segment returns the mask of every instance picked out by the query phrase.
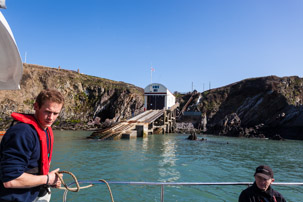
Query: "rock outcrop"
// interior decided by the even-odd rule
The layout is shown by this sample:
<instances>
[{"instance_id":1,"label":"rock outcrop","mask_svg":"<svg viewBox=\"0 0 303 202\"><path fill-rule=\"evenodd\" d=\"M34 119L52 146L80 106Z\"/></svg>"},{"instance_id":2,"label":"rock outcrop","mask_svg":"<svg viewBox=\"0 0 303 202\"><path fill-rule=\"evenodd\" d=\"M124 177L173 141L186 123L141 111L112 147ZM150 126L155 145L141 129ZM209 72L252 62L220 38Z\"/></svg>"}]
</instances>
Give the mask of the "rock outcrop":
<instances>
[{"instance_id":1,"label":"rock outcrop","mask_svg":"<svg viewBox=\"0 0 303 202\"><path fill-rule=\"evenodd\" d=\"M196 93L194 99L188 107L187 111L198 111L202 113L199 121L195 122L195 126L207 133L230 136L256 137L276 139L296 139L303 140L303 79L295 76L282 78L273 76L257 78L248 79L219 88L206 91L202 93ZM186 99L189 95L179 98L181 107L186 104Z\"/></svg>"},{"instance_id":2,"label":"rock outcrop","mask_svg":"<svg viewBox=\"0 0 303 202\"><path fill-rule=\"evenodd\" d=\"M33 105L35 98L42 89L51 88L57 89L65 95L65 104L59 119L54 125L55 128L72 129L86 129L105 126L131 117L133 112L137 114L144 110L144 104L143 89L130 84L110 80L82 74L72 71L56 68L52 68L35 65L24 64L24 70L21 82L21 90L8 90L0 91L0 129L3 130L7 129L11 121L10 115L12 112L29 113L33 113Z\"/></svg>"},{"instance_id":3,"label":"rock outcrop","mask_svg":"<svg viewBox=\"0 0 303 202\"><path fill-rule=\"evenodd\" d=\"M190 131L194 128L205 133L219 135L243 137L253 137L277 139L292 139L303 140L303 79L295 76L282 78L274 76L248 79L219 88L209 90L202 93L196 92L184 95L174 93L180 105L179 112L183 112L183 107L186 111L195 112L193 117L180 116L179 121L193 124L179 124L179 131ZM107 127L119 121L127 119L133 115L138 114L144 110L144 90L131 84L81 74L77 72L56 68L52 68L35 65L24 64L24 71L21 83L21 90L0 91L0 130L7 130L12 120L10 116L11 112L33 113L33 104L36 96L42 89L55 88L64 94L66 101L59 119L53 126L58 129L94 129Z\"/></svg>"}]
</instances>

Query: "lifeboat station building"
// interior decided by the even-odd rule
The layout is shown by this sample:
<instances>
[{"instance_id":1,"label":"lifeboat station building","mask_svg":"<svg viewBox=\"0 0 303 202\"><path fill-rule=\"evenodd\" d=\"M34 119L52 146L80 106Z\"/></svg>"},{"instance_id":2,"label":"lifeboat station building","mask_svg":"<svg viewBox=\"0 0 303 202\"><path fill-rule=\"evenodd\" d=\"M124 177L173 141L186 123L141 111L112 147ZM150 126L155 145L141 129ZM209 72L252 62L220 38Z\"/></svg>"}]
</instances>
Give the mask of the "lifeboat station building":
<instances>
[{"instance_id":1,"label":"lifeboat station building","mask_svg":"<svg viewBox=\"0 0 303 202\"><path fill-rule=\"evenodd\" d=\"M153 83L144 88L144 107L146 110L150 110L163 109L167 110L174 105L175 105L176 99L174 95L163 85L158 83Z\"/></svg>"}]
</instances>

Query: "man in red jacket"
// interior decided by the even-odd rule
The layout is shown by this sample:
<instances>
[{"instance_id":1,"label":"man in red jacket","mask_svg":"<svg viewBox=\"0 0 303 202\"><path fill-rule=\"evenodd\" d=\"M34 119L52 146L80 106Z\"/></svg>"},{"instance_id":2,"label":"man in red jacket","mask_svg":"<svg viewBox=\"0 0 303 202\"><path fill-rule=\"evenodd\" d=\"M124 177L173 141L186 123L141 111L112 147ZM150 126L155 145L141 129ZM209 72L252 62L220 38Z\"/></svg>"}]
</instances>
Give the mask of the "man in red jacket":
<instances>
[{"instance_id":1,"label":"man in red jacket","mask_svg":"<svg viewBox=\"0 0 303 202\"><path fill-rule=\"evenodd\" d=\"M49 171L52 154L53 142L53 133L51 127L59 115L64 103L64 99L61 93L56 90L42 90L38 96L34 105L35 114L31 115L12 113L12 117L18 122L9 129L3 137L0 147L0 201L18 201L27 202L50 201L50 191L49 186L57 187L61 187L61 182L55 173L59 171L59 169Z\"/></svg>"}]
</instances>

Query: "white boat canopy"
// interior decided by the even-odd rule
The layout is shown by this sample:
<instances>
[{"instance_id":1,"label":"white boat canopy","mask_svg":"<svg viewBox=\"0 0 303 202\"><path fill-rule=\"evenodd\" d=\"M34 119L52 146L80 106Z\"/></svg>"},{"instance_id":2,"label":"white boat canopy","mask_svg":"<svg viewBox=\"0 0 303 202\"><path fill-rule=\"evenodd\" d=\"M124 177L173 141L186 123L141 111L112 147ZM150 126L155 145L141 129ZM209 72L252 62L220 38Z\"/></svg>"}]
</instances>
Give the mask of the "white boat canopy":
<instances>
[{"instance_id":1,"label":"white boat canopy","mask_svg":"<svg viewBox=\"0 0 303 202\"><path fill-rule=\"evenodd\" d=\"M0 8L5 8L6 10L5 0L0 0Z\"/></svg>"},{"instance_id":2,"label":"white boat canopy","mask_svg":"<svg viewBox=\"0 0 303 202\"><path fill-rule=\"evenodd\" d=\"M19 84L22 76L23 68L23 67L20 55L14 38L11 30L6 20L0 11L0 90L11 90L20 89L20 85ZM4 8L5 8L5 2L4 0L0 0L0 6Z\"/></svg>"},{"instance_id":3,"label":"white boat canopy","mask_svg":"<svg viewBox=\"0 0 303 202\"><path fill-rule=\"evenodd\" d=\"M5 1L6 0L0 0L0 8L6 8Z\"/></svg>"}]
</instances>

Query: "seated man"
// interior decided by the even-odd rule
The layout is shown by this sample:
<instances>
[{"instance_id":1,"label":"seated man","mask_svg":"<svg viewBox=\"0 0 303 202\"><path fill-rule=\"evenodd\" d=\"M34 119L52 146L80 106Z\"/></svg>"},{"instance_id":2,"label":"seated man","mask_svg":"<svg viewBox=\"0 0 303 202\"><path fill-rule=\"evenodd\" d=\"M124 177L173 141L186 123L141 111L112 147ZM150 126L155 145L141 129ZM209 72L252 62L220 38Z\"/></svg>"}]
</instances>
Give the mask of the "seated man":
<instances>
[{"instance_id":1,"label":"seated man","mask_svg":"<svg viewBox=\"0 0 303 202\"><path fill-rule=\"evenodd\" d=\"M254 175L255 179L255 181L253 185L242 191L239 197L239 202L286 202L286 201L282 195L278 192L272 189L270 185L274 182L273 173L272 169L268 166L264 165L260 165L262 166L257 167Z\"/></svg>"}]
</instances>

